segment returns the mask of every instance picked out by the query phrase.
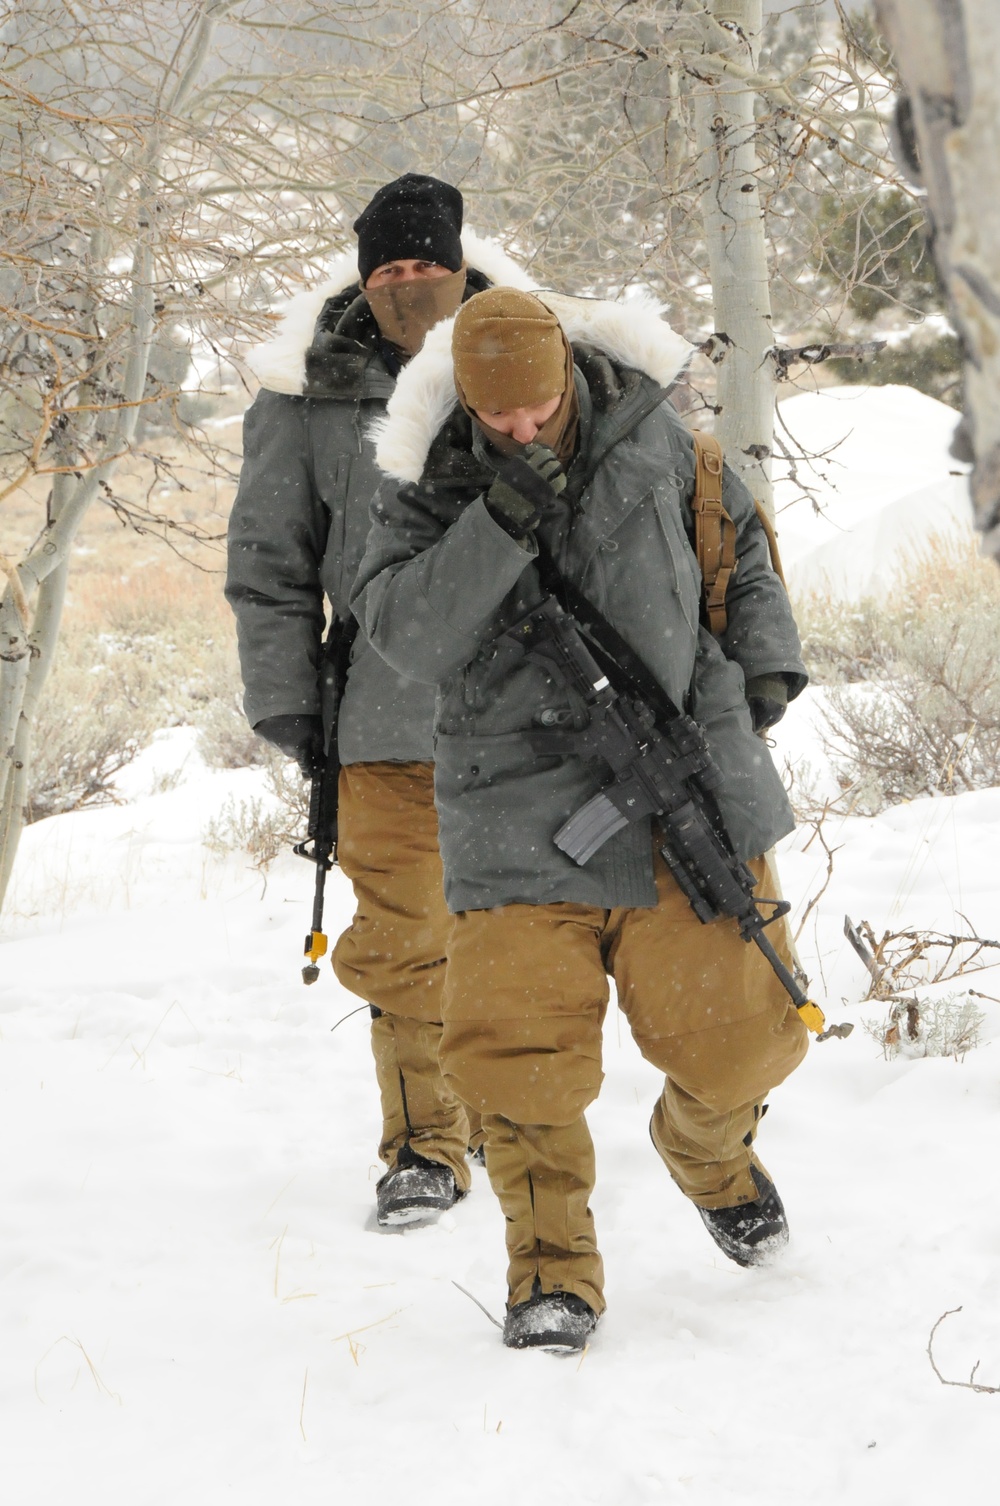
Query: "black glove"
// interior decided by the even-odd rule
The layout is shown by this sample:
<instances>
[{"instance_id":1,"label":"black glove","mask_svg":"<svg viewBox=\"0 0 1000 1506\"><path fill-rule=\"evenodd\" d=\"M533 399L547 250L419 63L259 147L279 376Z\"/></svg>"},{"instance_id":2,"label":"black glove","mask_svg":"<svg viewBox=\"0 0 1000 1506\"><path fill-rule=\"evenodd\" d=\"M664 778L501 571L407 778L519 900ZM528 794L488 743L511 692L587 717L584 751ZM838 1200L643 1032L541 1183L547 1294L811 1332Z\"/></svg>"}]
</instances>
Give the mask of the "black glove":
<instances>
[{"instance_id":1,"label":"black glove","mask_svg":"<svg viewBox=\"0 0 1000 1506\"><path fill-rule=\"evenodd\" d=\"M496 478L486 495L485 502L490 515L513 538L521 542L540 520L543 508L565 489L567 482L566 474L554 452L543 444L531 443L524 447L520 455L506 457L496 466Z\"/></svg>"},{"instance_id":2,"label":"black glove","mask_svg":"<svg viewBox=\"0 0 1000 1506\"><path fill-rule=\"evenodd\" d=\"M788 686L783 674L757 676L746 683L745 692L752 719L754 733L764 731L776 725L784 715L788 705Z\"/></svg>"},{"instance_id":3,"label":"black glove","mask_svg":"<svg viewBox=\"0 0 1000 1506\"><path fill-rule=\"evenodd\" d=\"M288 714L266 718L254 725L254 732L298 763L304 778L313 779L322 767L324 756L324 742L321 716L316 715Z\"/></svg>"}]
</instances>

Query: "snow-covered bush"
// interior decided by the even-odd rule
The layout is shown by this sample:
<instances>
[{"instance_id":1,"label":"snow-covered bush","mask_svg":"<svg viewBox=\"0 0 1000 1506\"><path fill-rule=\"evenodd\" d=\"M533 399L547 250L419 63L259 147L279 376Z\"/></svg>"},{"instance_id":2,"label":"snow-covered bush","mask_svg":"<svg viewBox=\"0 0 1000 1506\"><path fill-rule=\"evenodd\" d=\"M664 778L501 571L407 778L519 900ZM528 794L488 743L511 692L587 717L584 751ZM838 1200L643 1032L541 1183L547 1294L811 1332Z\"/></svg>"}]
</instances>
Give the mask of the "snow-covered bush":
<instances>
[{"instance_id":1,"label":"snow-covered bush","mask_svg":"<svg viewBox=\"0 0 1000 1506\"><path fill-rule=\"evenodd\" d=\"M833 766L856 811L872 815L892 804L928 794L950 794L1000 783L1000 571L968 546L939 545L900 579L887 597L851 605L813 598L798 608L806 659L813 681L830 686L825 741Z\"/></svg>"},{"instance_id":2,"label":"snow-covered bush","mask_svg":"<svg viewBox=\"0 0 1000 1506\"><path fill-rule=\"evenodd\" d=\"M980 1044L980 1031L985 1019L984 1013L973 1003L968 992L951 994L938 999L898 998L893 1002L885 1022L865 1021L865 1029L880 1044L889 1060L899 1055L910 1058L935 1057L953 1057L958 1060Z\"/></svg>"},{"instance_id":3,"label":"snow-covered bush","mask_svg":"<svg viewBox=\"0 0 1000 1506\"><path fill-rule=\"evenodd\" d=\"M203 841L208 849L218 856L234 853L246 853L258 869L266 870L280 853L306 837L308 823L310 786L301 776L295 764L263 744L263 759L267 767L267 794L263 797L252 797L248 800L227 799L217 816L210 821L203 834Z\"/></svg>"}]
</instances>

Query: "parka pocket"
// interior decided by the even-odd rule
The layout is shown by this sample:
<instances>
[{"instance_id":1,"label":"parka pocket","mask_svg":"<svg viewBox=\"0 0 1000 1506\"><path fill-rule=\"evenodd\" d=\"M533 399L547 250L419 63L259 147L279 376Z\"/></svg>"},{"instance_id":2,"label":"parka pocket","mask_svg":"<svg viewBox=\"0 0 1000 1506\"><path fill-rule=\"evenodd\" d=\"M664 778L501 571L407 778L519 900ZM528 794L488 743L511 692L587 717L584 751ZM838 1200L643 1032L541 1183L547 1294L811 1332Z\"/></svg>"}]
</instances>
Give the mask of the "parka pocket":
<instances>
[{"instance_id":1,"label":"parka pocket","mask_svg":"<svg viewBox=\"0 0 1000 1506\"><path fill-rule=\"evenodd\" d=\"M511 732L498 736L449 736L439 731L434 739L435 783L444 846L444 834L462 828L462 842L477 845L488 870L489 862L535 874L549 864L561 870L570 861L553 844L553 833L602 786L600 770L582 759L536 752L523 732Z\"/></svg>"},{"instance_id":2,"label":"parka pocket","mask_svg":"<svg viewBox=\"0 0 1000 1506\"><path fill-rule=\"evenodd\" d=\"M684 504L679 485L671 474L665 474L656 484L646 500L653 507L671 560L676 593L685 619L692 631L697 633L702 585L701 571L683 523L681 510Z\"/></svg>"},{"instance_id":3,"label":"parka pocket","mask_svg":"<svg viewBox=\"0 0 1000 1506\"><path fill-rule=\"evenodd\" d=\"M524 735L518 733L495 736L449 736L439 732L435 738L435 788L439 817L441 849L446 868L461 883L486 893L488 906L522 900L541 902L560 897L560 886L576 866L554 845L553 835L601 786L599 770L577 758L536 753Z\"/></svg>"},{"instance_id":4,"label":"parka pocket","mask_svg":"<svg viewBox=\"0 0 1000 1506\"><path fill-rule=\"evenodd\" d=\"M765 743L753 733L749 710L744 695L744 676L738 664L726 659L718 643L706 630L702 628L692 692L691 712L706 732L710 753L723 779L714 795L737 855L746 860L765 852L794 827L794 820L784 787Z\"/></svg>"},{"instance_id":5,"label":"parka pocket","mask_svg":"<svg viewBox=\"0 0 1000 1506\"><path fill-rule=\"evenodd\" d=\"M439 724L445 733L469 732L486 737L518 735L519 729L536 725L547 725L555 719L561 723L571 712L566 686L560 683L556 673L527 655L521 646L506 635L502 635L484 645L458 678L461 702L460 721L453 716L454 706L451 695L444 703Z\"/></svg>"}]
</instances>

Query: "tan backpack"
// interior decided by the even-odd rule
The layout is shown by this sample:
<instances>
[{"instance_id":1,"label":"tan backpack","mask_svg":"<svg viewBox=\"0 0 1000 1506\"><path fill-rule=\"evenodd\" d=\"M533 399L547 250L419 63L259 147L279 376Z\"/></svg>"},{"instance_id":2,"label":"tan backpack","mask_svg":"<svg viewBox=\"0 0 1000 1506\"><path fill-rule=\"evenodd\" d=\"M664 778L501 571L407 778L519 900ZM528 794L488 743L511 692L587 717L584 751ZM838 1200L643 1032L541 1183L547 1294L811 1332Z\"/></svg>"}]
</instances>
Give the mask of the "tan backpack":
<instances>
[{"instance_id":1,"label":"tan backpack","mask_svg":"<svg viewBox=\"0 0 1000 1506\"><path fill-rule=\"evenodd\" d=\"M695 551L703 578L703 606L707 627L716 637L724 634L727 626L726 593L736 562L736 526L722 504L723 453L719 440L703 431L692 430L696 454L696 477L692 508L695 518ZM755 499L755 508L768 542L772 568L785 585L774 528L761 504Z\"/></svg>"}]
</instances>

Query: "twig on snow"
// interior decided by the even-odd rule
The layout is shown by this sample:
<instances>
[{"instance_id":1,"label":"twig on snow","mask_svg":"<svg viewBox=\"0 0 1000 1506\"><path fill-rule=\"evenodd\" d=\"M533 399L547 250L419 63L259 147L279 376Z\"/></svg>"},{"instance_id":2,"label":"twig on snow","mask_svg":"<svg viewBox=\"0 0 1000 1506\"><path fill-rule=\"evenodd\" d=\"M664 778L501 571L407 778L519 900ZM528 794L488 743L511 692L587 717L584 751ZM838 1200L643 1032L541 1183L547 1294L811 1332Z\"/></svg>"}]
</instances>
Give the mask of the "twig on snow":
<instances>
[{"instance_id":1,"label":"twig on snow","mask_svg":"<svg viewBox=\"0 0 1000 1506\"><path fill-rule=\"evenodd\" d=\"M950 1380L942 1375L935 1361L932 1348L935 1334L943 1321L949 1316L959 1313L963 1310L961 1306L955 1309L949 1310L942 1314L933 1326L928 1340L927 1351L932 1368L942 1384L952 1386L969 1389L981 1394L1000 1394L1000 1386L990 1386L975 1382L974 1377L981 1361L977 1360L970 1373L969 1381Z\"/></svg>"},{"instance_id":2,"label":"twig on snow","mask_svg":"<svg viewBox=\"0 0 1000 1506\"><path fill-rule=\"evenodd\" d=\"M503 1324L498 1321L485 1307L485 1306L466 1289L457 1282L453 1280L452 1284L472 1301L496 1327L503 1329Z\"/></svg>"}]
</instances>

